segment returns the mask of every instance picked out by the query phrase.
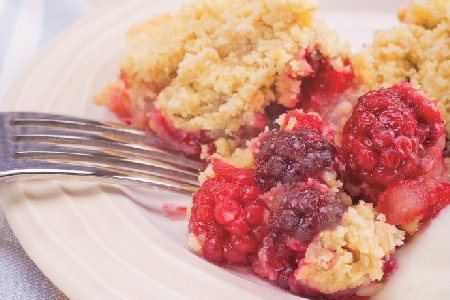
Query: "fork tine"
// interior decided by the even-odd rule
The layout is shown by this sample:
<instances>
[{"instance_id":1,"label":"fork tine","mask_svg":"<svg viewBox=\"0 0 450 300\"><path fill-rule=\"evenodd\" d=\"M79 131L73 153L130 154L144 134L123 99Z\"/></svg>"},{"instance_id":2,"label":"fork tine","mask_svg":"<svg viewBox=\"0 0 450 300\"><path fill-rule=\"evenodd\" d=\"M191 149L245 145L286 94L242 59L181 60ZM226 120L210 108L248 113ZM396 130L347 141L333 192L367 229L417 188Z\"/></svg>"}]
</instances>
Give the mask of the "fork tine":
<instances>
[{"instance_id":1,"label":"fork tine","mask_svg":"<svg viewBox=\"0 0 450 300\"><path fill-rule=\"evenodd\" d=\"M133 133L142 134L142 130L131 126L120 123L110 121L102 122L89 119L57 114L46 113L24 112L11 112L10 114L13 121L21 122L30 124L36 122L36 124L40 124L45 125L45 123L50 124L54 124L58 127L63 127L70 128L68 127L76 128L88 126L86 130L97 131L110 130L111 127L120 132L127 134L131 132ZM155 139L160 141L163 143L158 137L154 136Z\"/></svg>"},{"instance_id":2,"label":"fork tine","mask_svg":"<svg viewBox=\"0 0 450 300\"><path fill-rule=\"evenodd\" d=\"M141 130L133 127L113 122L102 122L86 119L61 115L19 112L20 113L15 113L10 124L15 125L46 126L48 127L68 129L74 129L86 131L98 132L113 139L123 142L127 142L133 144L145 144L174 153L181 154L181 152L169 146L157 136L148 134Z\"/></svg>"},{"instance_id":3,"label":"fork tine","mask_svg":"<svg viewBox=\"0 0 450 300\"><path fill-rule=\"evenodd\" d=\"M22 160L19 168L17 168L9 172L0 172L0 181L10 181L16 179L52 179L81 178L88 181L99 182L110 184L122 184L136 186L157 188L174 192L188 194L190 195L198 190L198 186L186 183L182 183L153 176L143 173L133 171L111 168L101 168L103 167L73 165L26 160Z\"/></svg>"},{"instance_id":4,"label":"fork tine","mask_svg":"<svg viewBox=\"0 0 450 300\"><path fill-rule=\"evenodd\" d=\"M140 130L120 125L113 125L79 118L35 113L6 113L0 113L0 124L5 131L0 137L2 150L0 154L2 161L0 165L0 181L6 181L25 178L34 179L61 179L57 176L68 177L79 177L91 181L155 187L166 190L190 194L198 190L198 184L193 166L187 170L180 170L178 166L170 166L164 162L159 165L155 165L155 161L162 156L157 156L154 160L142 154L147 154L149 149L155 147L163 149L153 152L164 154L164 147L160 139L146 135ZM83 146L76 149L64 146L57 146L54 142L60 142L65 139L66 144L75 144ZM41 132L26 136L26 133L32 131L31 127L40 128ZM44 135L53 130L59 131L59 136ZM99 149L99 143L94 143L94 138L100 140L105 149ZM25 135L16 137L17 129L21 129ZM166 156L165 160L169 163L170 158L174 157ZM111 143L115 144L117 149L110 147ZM199 161L195 170L199 170ZM81 145L81 140L88 141ZM131 141L137 145L127 144ZM76 134L81 131L82 137ZM40 142L29 142L34 139Z\"/></svg>"},{"instance_id":5,"label":"fork tine","mask_svg":"<svg viewBox=\"0 0 450 300\"><path fill-rule=\"evenodd\" d=\"M161 151L144 144L132 144L118 140L113 137L99 135L95 133L90 133L78 132L67 130L49 129L42 127L19 126L15 129L16 135L15 140L19 142L42 142L59 144L74 145L90 146L104 150L109 149L115 150L122 153L130 154L134 157L140 157L152 159L170 165L180 168L197 172L203 170L205 166L204 162L186 158L178 154L169 153Z\"/></svg>"},{"instance_id":6,"label":"fork tine","mask_svg":"<svg viewBox=\"0 0 450 300\"><path fill-rule=\"evenodd\" d=\"M173 151L161 140L155 136L144 134L143 131L132 130L132 131L123 130L119 127L114 127L111 125L94 125L77 122L61 120L40 119L15 119L10 123L14 125L42 126L56 128L62 128L70 130L81 130L85 131L98 132L108 136L116 138L118 140L131 143L137 143L146 144L169 151Z\"/></svg>"},{"instance_id":7,"label":"fork tine","mask_svg":"<svg viewBox=\"0 0 450 300\"><path fill-rule=\"evenodd\" d=\"M123 157L102 151L87 149L74 148L35 143L24 143L22 144L17 144L17 148L14 156L18 159L31 159L57 161L58 162L64 161L70 163L89 163L89 165L100 165L143 173L153 176L196 185L197 183L197 173L187 172L172 168L173 169L158 166L143 160L135 160Z\"/></svg>"}]
</instances>

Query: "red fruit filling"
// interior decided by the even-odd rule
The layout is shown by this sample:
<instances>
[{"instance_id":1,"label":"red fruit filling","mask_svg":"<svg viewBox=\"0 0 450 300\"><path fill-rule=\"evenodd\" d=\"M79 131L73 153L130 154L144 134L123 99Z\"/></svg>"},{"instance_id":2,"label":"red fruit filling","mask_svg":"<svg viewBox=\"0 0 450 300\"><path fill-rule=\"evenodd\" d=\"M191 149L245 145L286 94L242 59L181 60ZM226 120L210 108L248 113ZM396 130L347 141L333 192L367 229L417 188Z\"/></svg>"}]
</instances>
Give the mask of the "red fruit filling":
<instances>
[{"instance_id":1,"label":"red fruit filling","mask_svg":"<svg viewBox=\"0 0 450 300\"><path fill-rule=\"evenodd\" d=\"M255 112L253 116L253 120L252 124L242 125L232 138L233 138L235 142L237 147L245 147L246 142L251 139L256 137L264 130L266 126L269 121L267 118L268 116L264 113Z\"/></svg>"},{"instance_id":2,"label":"red fruit filling","mask_svg":"<svg viewBox=\"0 0 450 300\"><path fill-rule=\"evenodd\" d=\"M136 105L134 99L131 98L129 91L132 86L132 82L127 73L121 70L119 76L121 82L124 87L113 87L109 90L105 99L103 100L110 111L114 113L122 122L139 128L146 129L148 128L148 119L147 112L150 105L150 99L143 96L145 100L144 109L141 104ZM158 93L160 89L148 83L148 89Z\"/></svg>"},{"instance_id":3,"label":"red fruit filling","mask_svg":"<svg viewBox=\"0 0 450 300\"><path fill-rule=\"evenodd\" d=\"M279 128L279 124L277 124L276 120L278 119L280 115L286 113L287 109L283 105L276 103L272 103L265 108L266 122L269 129L275 129Z\"/></svg>"},{"instance_id":4,"label":"red fruit filling","mask_svg":"<svg viewBox=\"0 0 450 300\"><path fill-rule=\"evenodd\" d=\"M290 183L302 181L308 178L321 178L325 170L333 170L337 160L337 150L335 146L326 139L316 130L306 128L302 128L294 132L273 130L264 135L261 139L258 151L254 154L256 168L254 174L257 184L263 192L268 191L279 183Z\"/></svg>"},{"instance_id":5,"label":"red fruit filling","mask_svg":"<svg viewBox=\"0 0 450 300\"><path fill-rule=\"evenodd\" d=\"M328 110L336 105L340 98L339 96L354 85L354 80L355 76L350 62L347 58L343 63L345 70L341 71L336 70L327 58L324 57L321 53L316 50L306 52L306 59L313 70L312 74L302 79L301 83L300 104L299 106L306 109L310 109L325 114Z\"/></svg>"},{"instance_id":6,"label":"red fruit filling","mask_svg":"<svg viewBox=\"0 0 450 300\"><path fill-rule=\"evenodd\" d=\"M266 207L263 201L259 199L259 190L250 170L236 168L214 158L213 162L214 178L208 178L194 196L189 223L189 231L199 240L201 247L201 252L205 259L216 263L223 262L238 264L247 264L249 255L256 252L262 240L266 234L266 226L265 221Z\"/></svg>"},{"instance_id":7,"label":"red fruit filling","mask_svg":"<svg viewBox=\"0 0 450 300\"><path fill-rule=\"evenodd\" d=\"M423 217L423 222L427 222L436 217L440 212L443 209L450 205L450 182L439 182L431 195L429 195L429 199L430 206L426 212Z\"/></svg>"},{"instance_id":8,"label":"red fruit filling","mask_svg":"<svg viewBox=\"0 0 450 300\"><path fill-rule=\"evenodd\" d=\"M343 140L343 150L346 163L346 168L349 182L362 187L370 200L375 201L381 191L405 179L413 179L426 174L437 175L442 172L443 156L442 151L444 147L445 137L443 122L439 112L432 101L426 98L417 90L407 83L402 83L389 88L368 92L359 98L351 116L345 124Z\"/></svg>"},{"instance_id":9,"label":"red fruit filling","mask_svg":"<svg viewBox=\"0 0 450 300\"><path fill-rule=\"evenodd\" d=\"M271 191L272 195L269 207L272 213L268 226L268 234L264 239L258 255L258 260L253 261L252 268L256 274L277 281L279 285L285 288L289 288L294 292L306 296L311 296L317 294L312 290L299 284L295 279L293 272L297 268L299 261L303 258L308 245L316 234L326 229L330 229L340 223L345 207L338 195L323 185L310 181L306 183L298 183L294 185L284 185Z\"/></svg>"},{"instance_id":10,"label":"red fruit filling","mask_svg":"<svg viewBox=\"0 0 450 300\"><path fill-rule=\"evenodd\" d=\"M192 132L187 132L173 127L167 120L161 111L152 108L148 114L150 129L154 132L170 146L176 150L184 152L188 156L195 158L199 158L202 151L202 144L208 144L210 154L214 153L215 147L212 139L207 135L206 131Z\"/></svg>"},{"instance_id":11,"label":"red fruit filling","mask_svg":"<svg viewBox=\"0 0 450 300\"><path fill-rule=\"evenodd\" d=\"M400 225L409 223L420 216L422 225L433 218L444 208L450 204L450 183L440 182L433 179L422 179L420 180L405 180L396 185L389 188L382 193L377 205L377 210L385 215L388 223L395 225Z\"/></svg>"},{"instance_id":12,"label":"red fruit filling","mask_svg":"<svg viewBox=\"0 0 450 300\"><path fill-rule=\"evenodd\" d=\"M167 217L172 220L185 220L186 218L187 207L185 206L176 205L168 203L164 203L166 204L163 204L163 210L166 216Z\"/></svg>"},{"instance_id":13,"label":"red fruit filling","mask_svg":"<svg viewBox=\"0 0 450 300\"><path fill-rule=\"evenodd\" d=\"M291 70L287 70L286 74L282 76L282 80L288 80L287 88L279 90L277 96L286 108L301 108L307 111L314 111L320 113L331 124L338 128L342 127L343 118L349 117L339 106L342 101L348 102L350 100L343 98L344 93L355 85L355 75L349 59L344 59L341 66L334 64L327 58L320 53L318 49L314 48L300 51L297 60L307 67L303 71L301 75L297 74ZM271 115L275 112L283 113L287 110L282 111L278 105L268 110L268 124L270 125Z\"/></svg>"},{"instance_id":14,"label":"red fruit filling","mask_svg":"<svg viewBox=\"0 0 450 300\"><path fill-rule=\"evenodd\" d=\"M395 272L398 268L398 264L396 260L397 259L392 258L391 259L385 262L383 266L383 277L381 280L381 282L386 282Z\"/></svg>"}]
</instances>

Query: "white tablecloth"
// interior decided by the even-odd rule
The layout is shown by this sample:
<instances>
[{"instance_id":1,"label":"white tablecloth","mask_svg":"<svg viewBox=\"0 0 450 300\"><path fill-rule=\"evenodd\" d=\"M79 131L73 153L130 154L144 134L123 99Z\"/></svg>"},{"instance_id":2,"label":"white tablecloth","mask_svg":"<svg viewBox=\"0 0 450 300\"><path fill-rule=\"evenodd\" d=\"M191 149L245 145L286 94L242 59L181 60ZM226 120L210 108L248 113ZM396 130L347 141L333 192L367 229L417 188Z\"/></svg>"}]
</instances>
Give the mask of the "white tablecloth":
<instances>
[{"instance_id":1,"label":"white tablecloth","mask_svg":"<svg viewBox=\"0 0 450 300\"><path fill-rule=\"evenodd\" d=\"M2 101L9 87L17 75L30 59L52 38L83 16L102 6L117 0L0 0L0 101ZM13 299L22 300L29 300L62 299L66 298L38 269L26 254L14 236L4 216L0 206L0 300L7 300ZM1 189L0 191L0 203L1 201Z\"/></svg>"}]
</instances>

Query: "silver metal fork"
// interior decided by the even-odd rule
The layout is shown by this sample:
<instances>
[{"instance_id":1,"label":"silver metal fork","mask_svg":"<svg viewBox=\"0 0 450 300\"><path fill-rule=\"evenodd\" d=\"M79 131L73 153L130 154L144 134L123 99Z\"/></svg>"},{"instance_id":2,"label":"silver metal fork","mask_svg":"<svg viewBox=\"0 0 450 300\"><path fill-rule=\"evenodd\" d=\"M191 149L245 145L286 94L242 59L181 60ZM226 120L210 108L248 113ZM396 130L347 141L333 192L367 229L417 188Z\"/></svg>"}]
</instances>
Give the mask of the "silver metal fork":
<instances>
[{"instance_id":1,"label":"silver metal fork","mask_svg":"<svg viewBox=\"0 0 450 300\"><path fill-rule=\"evenodd\" d=\"M0 139L0 181L8 181L20 179L60 179L70 177L75 177L83 180L110 183L154 187L165 190L190 194L198 189L197 174L206 167L203 162L187 158L170 148L161 140L138 129L116 123L100 122L86 119L53 114L18 112L5 112L0 114L0 124L1 128Z\"/></svg>"}]
</instances>

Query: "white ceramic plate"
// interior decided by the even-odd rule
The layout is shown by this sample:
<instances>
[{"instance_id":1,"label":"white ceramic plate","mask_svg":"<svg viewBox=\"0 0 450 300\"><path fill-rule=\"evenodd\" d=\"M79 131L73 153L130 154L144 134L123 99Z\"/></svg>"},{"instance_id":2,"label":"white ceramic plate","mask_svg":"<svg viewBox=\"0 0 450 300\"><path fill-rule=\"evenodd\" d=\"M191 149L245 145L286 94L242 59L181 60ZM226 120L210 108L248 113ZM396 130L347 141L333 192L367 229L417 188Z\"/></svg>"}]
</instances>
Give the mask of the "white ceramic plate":
<instances>
[{"instance_id":1,"label":"white ceramic plate","mask_svg":"<svg viewBox=\"0 0 450 300\"><path fill-rule=\"evenodd\" d=\"M38 266L66 295L73 299L176 299L180 298L212 299L230 299L235 296L244 299L300 299L273 286L239 270L225 270L206 262L189 252L185 244L186 234L186 221L169 221L160 212L164 202L187 203L188 197L148 190L121 188L69 181L32 181L9 183L2 186L1 193L7 218L23 247ZM183 0L146 0L124 2L90 17L67 31L51 44L19 78L6 99L3 110L18 110L55 112L101 119L113 118L103 108L95 107L91 102L91 96L116 76L119 54L124 46L126 30L134 23L147 19L157 13L174 10ZM370 41L373 28L389 28L395 21L395 11L404 1L383 0L373 1L345 0L322 0L321 16L345 38L349 40L357 47L365 41ZM395 275L381 299L398 299L398 294L409 300L418 295L432 295L423 286L434 286L429 284L431 276L437 276L433 265L430 276L415 277L415 282L409 283L405 275ZM440 282L445 286L450 268L448 263L440 266ZM435 284L434 295L449 295L449 289ZM137 203L148 206L147 210ZM408 271L408 265L401 268ZM435 255L445 255L438 251Z\"/></svg>"}]
</instances>

